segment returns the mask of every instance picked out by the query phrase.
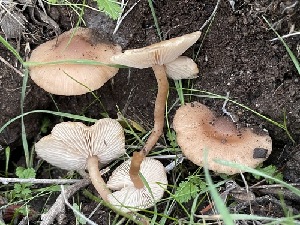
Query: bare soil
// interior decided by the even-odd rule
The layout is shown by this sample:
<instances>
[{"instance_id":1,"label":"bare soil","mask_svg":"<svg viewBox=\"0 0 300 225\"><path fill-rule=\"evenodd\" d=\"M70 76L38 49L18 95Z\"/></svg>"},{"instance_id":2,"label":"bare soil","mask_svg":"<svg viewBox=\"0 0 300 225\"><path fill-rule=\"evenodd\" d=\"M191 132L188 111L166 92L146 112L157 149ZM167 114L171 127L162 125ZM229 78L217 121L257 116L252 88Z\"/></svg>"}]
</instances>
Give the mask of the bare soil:
<instances>
[{"instance_id":1,"label":"bare soil","mask_svg":"<svg viewBox=\"0 0 300 225\"><path fill-rule=\"evenodd\" d=\"M273 120L283 124L284 116L289 131L295 142L293 143L284 130L247 110L232 103L227 103L227 110L236 116L240 125L258 127L268 130L273 141L273 152L265 165L274 164L282 172L286 181L296 183L300 181L300 78L286 50L280 41L270 41L275 35L264 20L263 16L273 25L279 34L283 35L300 28L300 6L289 1L254 0L256 1L235 1L234 10L228 1L222 1L212 24L204 29L201 39L184 54L194 58L200 69L199 78L192 81L192 88L225 96L228 91L230 98ZM126 117L135 121L150 130L153 124L153 111L157 85L151 69L120 69L118 75L94 93L101 98L103 106L96 102L92 94L73 97L51 96L28 80L24 111L43 109L79 114L94 118L101 118L102 113L108 113L112 118L116 118L118 107ZM111 35L116 24L101 13L86 9L84 16L85 26L95 29L105 38L121 45L123 49L139 48L160 41L147 0L141 0L126 17L115 35ZM168 39L199 30L212 13L217 1L205 0L162 0L153 2L163 39ZM25 57L25 47L28 43L32 49L49 39L55 38L56 33L65 31L76 25L78 19L70 8L59 6L46 6L47 13L58 25L59 29L43 21L36 12L33 18L29 5L22 13L27 20L19 38L7 38L14 47L20 40L20 54ZM0 61L0 126L12 118L20 114L20 93L23 79L6 65ZM11 166L23 157L20 122L19 120L7 127L0 137L0 146L11 146L14 156ZM42 114L33 114L25 118L28 140L33 141L39 136L42 120L46 117L51 120L51 127L60 121L60 118ZM273 201L261 200L253 210L260 215L278 216L282 214L282 209ZM221 115L223 102L219 99L195 97L191 99L204 103ZM300 34L286 39L288 45L299 59ZM20 67L15 58L4 46L0 45L0 55L16 68ZM105 209L92 218L98 224L106 224L107 217ZM168 102L171 106L177 98L173 82L170 81L171 88ZM295 211L299 210L300 199L285 199ZM96 204L91 205L89 200L84 198L83 203L89 202L83 209L87 214L93 210ZM184 169L193 171L197 168L190 163L185 162ZM1 170L5 158L2 150L0 154ZM175 110L180 105L176 105L169 116L171 120ZM270 196L276 200L275 190ZM262 192L257 192L258 197L266 194ZM188 88L188 82L184 80L184 86ZM4 38L6 33L0 32ZM21 9L21 5L16 6Z\"/></svg>"}]
</instances>

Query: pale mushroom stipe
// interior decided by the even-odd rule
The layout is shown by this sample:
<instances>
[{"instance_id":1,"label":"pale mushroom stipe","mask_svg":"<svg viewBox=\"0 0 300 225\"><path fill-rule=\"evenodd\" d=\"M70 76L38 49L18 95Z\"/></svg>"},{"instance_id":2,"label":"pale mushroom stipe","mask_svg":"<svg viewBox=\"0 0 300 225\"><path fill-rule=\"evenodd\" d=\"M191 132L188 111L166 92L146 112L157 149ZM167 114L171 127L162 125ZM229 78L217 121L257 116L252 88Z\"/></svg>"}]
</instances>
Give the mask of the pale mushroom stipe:
<instances>
[{"instance_id":1,"label":"pale mushroom stipe","mask_svg":"<svg viewBox=\"0 0 300 225\"><path fill-rule=\"evenodd\" d=\"M91 60L102 63L110 64L110 57L121 52L121 47L113 44L96 41L93 40L92 30L87 28L75 28L60 35L54 39L42 44L32 51L29 63L46 63L58 61L69 61L69 63L40 64L38 65L30 65L30 76L33 81L47 92L58 95L80 95L98 89L118 72L118 68L102 65L92 65L87 63L79 64L71 63L72 60Z\"/></svg>"},{"instance_id":2,"label":"pale mushroom stipe","mask_svg":"<svg viewBox=\"0 0 300 225\"><path fill-rule=\"evenodd\" d=\"M201 166L207 165L209 169L219 173L224 173L230 175L241 172L238 169L219 164L214 161L218 159L233 162L254 168L268 158L272 150L272 141L270 137L266 132L262 131L258 134L249 128L243 128L238 130L233 122L223 117L216 117L212 111L204 105L197 102L182 105L176 112L173 122L173 126L176 133L177 142L185 156L195 164ZM204 152L207 151L207 161L204 163Z\"/></svg>"},{"instance_id":3,"label":"pale mushroom stipe","mask_svg":"<svg viewBox=\"0 0 300 225\"><path fill-rule=\"evenodd\" d=\"M78 171L87 169L93 185L103 199L107 202L110 192L100 174L98 163L103 166L111 161L120 157L125 154L125 138L123 128L116 120L106 118L97 121L95 124L89 127L80 122L62 122L54 127L50 135L43 137L40 141L35 144L35 148L37 155L49 163L62 169L69 170L78 170Z\"/></svg>"},{"instance_id":4,"label":"pale mushroom stipe","mask_svg":"<svg viewBox=\"0 0 300 225\"><path fill-rule=\"evenodd\" d=\"M154 127L151 134L142 149L138 154L134 154L131 163L130 176L136 188L143 188L144 184L139 176L140 166L142 161L157 142L159 138L163 133L165 105L167 98L169 86L167 76L176 79L186 79L195 78L198 72L197 64L192 61L185 58L178 58L183 53L199 39L201 32L197 31L183 36L164 41L139 49L127 50L123 53L112 56L111 61L115 63L141 69L144 68L152 67L157 81L158 87L157 97L156 97L154 113ZM181 70L179 73L178 69L184 60L186 66L181 68L186 70L185 71ZM165 74L169 71L169 75ZM179 66L176 66L178 62Z\"/></svg>"},{"instance_id":5,"label":"pale mushroom stipe","mask_svg":"<svg viewBox=\"0 0 300 225\"><path fill-rule=\"evenodd\" d=\"M166 172L164 167L160 161L150 158L145 158L141 164L140 172L144 178L148 185L141 188L136 188L131 180L129 173L131 161L131 159L127 160L114 170L107 183L107 187L111 189L116 191L108 195L108 200L113 206L122 211L126 212L137 211L148 208L152 206L163 197L164 191L167 187L168 182Z\"/></svg>"}]
</instances>

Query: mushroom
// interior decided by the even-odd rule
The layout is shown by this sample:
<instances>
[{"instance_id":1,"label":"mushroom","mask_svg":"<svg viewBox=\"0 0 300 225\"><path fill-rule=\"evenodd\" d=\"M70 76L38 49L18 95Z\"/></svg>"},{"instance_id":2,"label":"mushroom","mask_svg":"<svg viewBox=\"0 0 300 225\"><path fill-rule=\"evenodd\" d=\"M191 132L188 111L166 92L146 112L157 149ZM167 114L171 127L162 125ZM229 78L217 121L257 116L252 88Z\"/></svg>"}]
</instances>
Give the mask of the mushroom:
<instances>
[{"instance_id":1,"label":"mushroom","mask_svg":"<svg viewBox=\"0 0 300 225\"><path fill-rule=\"evenodd\" d=\"M111 189L116 191L108 195L108 200L113 206L122 211L128 213L126 212L136 211L148 208L152 206L159 200L163 197L164 191L167 187L168 182L165 169L163 165L157 160L147 157L142 161L140 173L141 173L147 183L143 188L136 188L131 180L129 173L131 161L131 159L127 160L114 170L107 183L107 187Z\"/></svg>"},{"instance_id":2,"label":"mushroom","mask_svg":"<svg viewBox=\"0 0 300 225\"><path fill-rule=\"evenodd\" d=\"M166 69L166 73L168 77L174 80L187 79L192 79L197 78L197 74L199 73L199 70L196 63L190 58L185 56L179 56L178 58L173 61L169 63L165 64Z\"/></svg>"},{"instance_id":3,"label":"mushroom","mask_svg":"<svg viewBox=\"0 0 300 225\"><path fill-rule=\"evenodd\" d=\"M65 170L76 170L81 171L87 169L93 185L103 199L103 200L107 201L107 197L110 192L101 176L98 166L98 162L103 165L125 154L125 139L122 126L115 120L109 118L105 118L97 121L95 124L89 127L80 122L62 122L54 127L50 135L43 137L40 141L35 144L35 148L37 155L51 164Z\"/></svg>"},{"instance_id":4,"label":"mushroom","mask_svg":"<svg viewBox=\"0 0 300 225\"><path fill-rule=\"evenodd\" d=\"M151 134L140 152L141 157L145 157L156 143L163 132L164 122L165 103L167 99L169 84L167 79L166 68L169 72L169 76L177 79L184 74L188 74L188 77L180 77L183 78L194 78L198 71L198 69L195 70L195 63L188 62L186 71L181 70L181 74L172 74L172 72L176 66L176 62L182 63L186 58L183 60L177 58L199 39L201 32L197 31L183 36L164 41L139 49L127 50L123 53L112 56L111 61L114 63L142 69L143 68L152 67L158 84L158 90L155 103L154 116L154 127ZM139 170L141 161L137 155L132 158L132 163L130 171L131 177L135 177L135 187L140 188L142 182L138 175ZM190 65L193 68L189 68Z\"/></svg>"},{"instance_id":5,"label":"mushroom","mask_svg":"<svg viewBox=\"0 0 300 225\"><path fill-rule=\"evenodd\" d=\"M182 105L176 112L173 122L173 126L176 133L177 142L185 156L195 164L201 166L207 165L209 169L219 173L224 173L230 175L241 172L237 169L221 165L215 162L216 159L220 159L237 163L254 168L268 158L272 150L272 141L269 135L265 132L255 133L253 129L245 128L237 130L235 124L224 117L216 117L213 112L204 105L197 102ZM207 151L207 159L204 163L204 151Z\"/></svg>"},{"instance_id":6,"label":"mushroom","mask_svg":"<svg viewBox=\"0 0 300 225\"><path fill-rule=\"evenodd\" d=\"M32 80L39 86L48 92L59 95L80 95L98 89L118 72L118 68L102 65L78 64L72 64L71 60L93 60L101 63L108 64L110 63L110 57L121 52L121 47L107 42L103 43L93 40L92 30L87 28L79 28L76 30L75 28L62 34L56 39L54 39L40 45L33 51L29 60L32 63L30 67L30 75ZM64 61L66 62L54 63L49 63L57 61ZM37 62L37 66L33 64Z\"/></svg>"}]
</instances>

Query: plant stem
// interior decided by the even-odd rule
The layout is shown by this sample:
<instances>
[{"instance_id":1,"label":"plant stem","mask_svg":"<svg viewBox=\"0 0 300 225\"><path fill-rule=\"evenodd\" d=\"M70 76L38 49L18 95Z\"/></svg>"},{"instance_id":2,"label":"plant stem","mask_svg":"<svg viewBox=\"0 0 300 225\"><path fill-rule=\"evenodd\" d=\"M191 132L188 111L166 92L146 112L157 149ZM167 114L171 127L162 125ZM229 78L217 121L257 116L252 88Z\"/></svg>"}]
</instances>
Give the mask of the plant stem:
<instances>
[{"instance_id":1,"label":"plant stem","mask_svg":"<svg viewBox=\"0 0 300 225\"><path fill-rule=\"evenodd\" d=\"M110 191L107 187L106 184L101 176L98 165L98 157L96 156L92 156L87 159L87 167L90 177L92 183L95 188L101 197L104 201L108 202L108 195L112 193Z\"/></svg>"},{"instance_id":2,"label":"plant stem","mask_svg":"<svg viewBox=\"0 0 300 225\"><path fill-rule=\"evenodd\" d=\"M169 88L169 84L167 78L164 65L154 65L152 68L154 72L157 81L158 87L158 91L155 103L154 116L154 127L151 134L146 142L144 146L139 153L139 157L135 152L131 161L130 171L129 171L131 179L134 184L135 188L140 188L145 187L139 175L140 166L143 160L148 154L156 143L163 132L164 122L165 105L167 98Z\"/></svg>"}]
</instances>

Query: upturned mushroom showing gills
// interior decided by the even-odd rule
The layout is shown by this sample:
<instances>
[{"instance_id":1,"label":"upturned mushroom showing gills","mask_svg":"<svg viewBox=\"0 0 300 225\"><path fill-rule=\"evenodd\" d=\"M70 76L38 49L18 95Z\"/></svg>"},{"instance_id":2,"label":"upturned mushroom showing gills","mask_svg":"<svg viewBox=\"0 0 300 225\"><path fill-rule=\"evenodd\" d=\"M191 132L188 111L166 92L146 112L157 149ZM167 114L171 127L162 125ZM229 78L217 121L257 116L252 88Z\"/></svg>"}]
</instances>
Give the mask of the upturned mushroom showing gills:
<instances>
[{"instance_id":1,"label":"upturned mushroom showing gills","mask_svg":"<svg viewBox=\"0 0 300 225\"><path fill-rule=\"evenodd\" d=\"M108 200L113 206L122 211L125 212L137 211L148 208L152 206L159 200L163 197L164 191L167 187L168 182L165 169L163 165L157 160L150 158L145 158L141 164L141 168L140 172L144 178L148 185L145 185L141 188L136 188L131 180L129 173L131 159L127 160L118 167L116 169L112 174L107 183L107 187L113 190L118 190L108 195Z\"/></svg>"},{"instance_id":2,"label":"upturned mushroom showing gills","mask_svg":"<svg viewBox=\"0 0 300 225\"><path fill-rule=\"evenodd\" d=\"M164 41L139 49L127 50L123 53L115 55L110 60L115 63L141 69L144 68L152 67L157 81L158 87L157 97L156 97L154 113L154 127L151 134L140 152L140 156L135 155L132 161L130 172L133 181L136 180L140 180L139 182L135 182L135 186L138 187L142 183L139 177L138 174L141 158L145 157L157 142L163 132L164 122L165 103L166 103L169 86L167 78L167 70L169 73L169 77L176 79L186 79L195 78L198 72L197 65L191 59L186 61L186 58L178 58L183 53L199 39L201 32L197 31L183 36ZM180 71L176 71L178 67L182 67ZM183 67L182 64L183 60L185 62ZM183 71L184 67L187 70ZM176 66L178 62L179 66Z\"/></svg>"},{"instance_id":3,"label":"upturned mushroom showing gills","mask_svg":"<svg viewBox=\"0 0 300 225\"><path fill-rule=\"evenodd\" d=\"M107 42L100 42L94 38L92 30L87 28L75 28L62 34L54 39L42 44L33 50L29 60L30 76L33 81L39 86L50 93L60 95L80 95L98 89L118 72L118 68L102 65L92 65L87 63L75 64L71 61L90 60L106 64L110 64L110 57L121 52L121 47ZM56 61L63 61L63 62L48 64L52 62ZM35 66L34 63L40 63Z\"/></svg>"},{"instance_id":4,"label":"upturned mushroom showing gills","mask_svg":"<svg viewBox=\"0 0 300 225\"><path fill-rule=\"evenodd\" d=\"M100 165L104 165L113 160L125 154L125 139L123 129L121 125L115 120L106 118L97 121L95 124L89 127L80 122L62 122L54 127L50 135L43 137L40 141L35 144L35 148L37 155L51 164L65 170L76 170L78 171L87 169L93 185L103 199L103 200L107 201L107 197L110 193L110 192L100 174L98 164L100 161Z\"/></svg>"},{"instance_id":5,"label":"upturned mushroom showing gills","mask_svg":"<svg viewBox=\"0 0 300 225\"><path fill-rule=\"evenodd\" d=\"M228 120L224 117L216 117L213 112L204 105L197 102L193 102L182 106L177 110L174 118L173 125L176 135L177 141L184 155L195 164L201 166L207 165L209 169L219 173L224 173L230 175L241 172L238 169L219 164L214 160L219 159L229 161L255 168L261 163L268 158L272 150L272 141L269 135L263 131L256 133L250 128L237 129L234 123ZM207 154L206 163L204 160L204 154L205 150Z\"/></svg>"}]
</instances>

